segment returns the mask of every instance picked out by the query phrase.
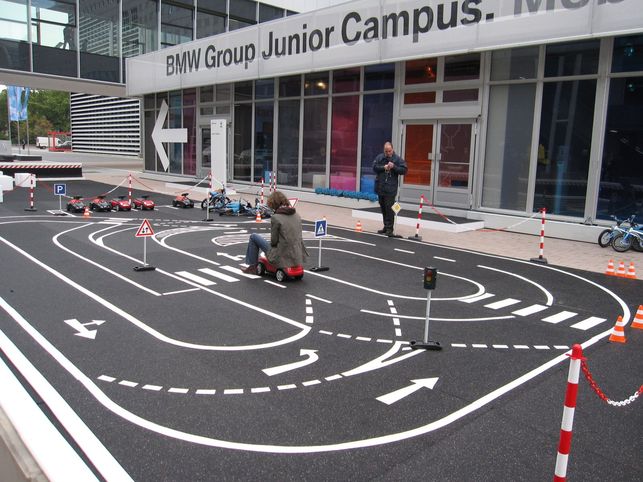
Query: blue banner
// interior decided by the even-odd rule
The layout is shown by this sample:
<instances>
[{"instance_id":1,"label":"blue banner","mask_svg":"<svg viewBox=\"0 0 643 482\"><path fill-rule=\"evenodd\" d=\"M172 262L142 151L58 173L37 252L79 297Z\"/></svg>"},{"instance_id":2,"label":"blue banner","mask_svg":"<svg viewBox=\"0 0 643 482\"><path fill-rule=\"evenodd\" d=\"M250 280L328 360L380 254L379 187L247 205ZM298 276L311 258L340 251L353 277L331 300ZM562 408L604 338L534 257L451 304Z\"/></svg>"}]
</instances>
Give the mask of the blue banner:
<instances>
[{"instance_id":1,"label":"blue banner","mask_svg":"<svg viewBox=\"0 0 643 482\"><path fill-rule=\"evenodd\" d=\"M30 89L25 87L7 86L7 92L9 100L10 117L10 121L18 121L27 120L28 116L27 112L27 108L30 91Z\"/></svg>"}]
</instances>

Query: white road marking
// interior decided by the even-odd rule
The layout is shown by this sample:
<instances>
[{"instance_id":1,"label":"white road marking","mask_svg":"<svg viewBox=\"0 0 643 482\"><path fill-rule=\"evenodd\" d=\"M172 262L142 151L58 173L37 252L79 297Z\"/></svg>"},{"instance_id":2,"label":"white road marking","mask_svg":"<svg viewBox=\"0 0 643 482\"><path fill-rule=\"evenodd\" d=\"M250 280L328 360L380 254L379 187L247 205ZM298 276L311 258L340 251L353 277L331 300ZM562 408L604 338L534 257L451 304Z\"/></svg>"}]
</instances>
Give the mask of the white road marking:
<instances>
[{"instance_id":1,"label":"white road marking","mask_svg":"<svg viewBox=\"0 0 643 482\"><path fill-rule=\"evenodd\" d=\"M257 387L255 388L251 388L251 393L260 393L269 392L272 390L268 387Z\"/></svg>"},{"instance_id":2,"label":"white road marking","mask_svg":"<svg viewBox=\"0 0 643 482\"><path fill-rule=\"evenodd\" d=\"M129 387L135 387L139 385L137 382L130 381L126 380L122 380L117 384Z\"/></svg>"},{"instance_id":3,"label":"white road marking","mask_svg":"<svg viewBox=\"0 0 643 482\"><path fill-rule=\"evenodd\" d=\"M484 306L491 309L496 310L506 307L511 306L515 304L520 303L520 300L515 299L511 298L506 298L506 299L485 305Z\"/></svg>"},{"instance_id":4,"label":"white road marking","mask_svg":"<svg viewBox=\"0 0 643 482\"><path fill-rule=\"evenodd\" d=\"M298 387L294 384L288 384L286 385L281 385L277 386L277 389L280 390L285 390L294 389Z\"/></svg>"},{"instance_id":5,"label":"white road marking","mask_svg":"<svg viewBox=\"0 0 643 482\"><path fill-rule=\"evenodd\" d=\"M339 333L335 336L342 338L348 339L352 338L352 335L341 333Z\"/></svg>"},{"instance_id":6,"label":"white road marking","mask_svg":"<svg viewBox=\"0 0 643 482\"><path fill-rule=\"evenodd\" d=\"M380 402L390 405L415 392L424 387L425 388L433 389L438 380L437 376L436 378L431 378L410 380L412 384L376 398Z\"/></svg>"},{"instance_id":7,"label":"white road marking","mask_svg":"<svg viewBox=\"0 0 643 482\"><path fill-rule=\"evenodd\" d=\"M476 343L472 344L472 347L475 348L487 348L487 345L485 344L474 344Z\"/></svg>"},{"instance_id":8,"label":"white road marking","mask_svg":"<svg viewBox=\"0 0 643 482\"><path fill-rule=\"evenodd\" d=\"M398 248L394 248L395 251L401 252L409 254L415 254L415 252L413 251L406 250Z\"/></svg>"},{"instance_id":9,"label":"white road marking","mask_svg":"<svg viewBox=\"0 0 643 482\"><path fill-rule=\"evenodd\" d=\"M202 268L198 270L198 271L218 279L229 282L237 282L240 280L239 279L216 271L209 268Z\"/></svg>"},{"instance_id":10,"label":"white road marking","mask_svg":"<svg viewBox=\"0 0 643 482\"><path fill-rule=\"evenodd\" d=\"M400 328L395 328L395 335L396 337L400 337L402 336L402 332Z\"/></svg>"},{"instance_id":11,"label":"white road marking","mask_svg":"<svg viewBox=\"0 0 643 482\"><path fill-rule=\"evenodd\" d=\"M188 289L180 290L169 292L162 293L162 295L166 296L171 295L185 293L187 292L200 291L200 288L190 288Z\"/></svg>"},{"instance_id":12,"label":"white road marking","mask_svg":"<svg viewBox=\"0 0 643 482\"><path fill-rule=\"evenodd\" d=\"M101 375L97 378L103 381L110 382L112 382L116 380L116 378L105 375Z\"/></svg>"},{"instance_id":13,"label":"white road marking","mask_svg":"<svg viewBox=\"0 0 643 482\"><path fill-rule=\"evenodd\" d=\"M512 319L516 317L512 315L505 315L503 316L490 317L470 318L440 318L431 316L429 320L440 321L486 321L506 319ZM405 319L425 320L427 318L425 316L395 315L388 313L378 312L364 309L360 309L360 312L362 312L380 316L389 317L395 317Z\"/></svg>"},{"instance_id":14,"label":"white road marking","mask_svg":"<svg viewBox=\"0 0 643 482\"><path fill-rule=\"evenodd\" d=\"M606 319L597 317L590 317L571 326L571 328L579 329L584 331L594 327L595 326L606 321Z\"/></svg>"},{"instance_id":15,"label":"white road marking","mask_svg":"<svg viewBox=\"0 0 643 482\"><path fill-rule=\"evenodd\" d=\"M223 391L224 395L228 395L232 394L233 395L242 394L244 393L244 389L226 389Z\"/></svg>"},{"instance_id":16,"label":"white road marking","mask_svg":"<svg viewBox=\"0 0 643 482\"><path fill-rule=\"evenodd\" d=\"M529 349L529 346L525 345L513 345L514 349Z\"/></svg>"},{"instance_id":17,"label":"white road marking","mask_svg":"<svg viewBox=\"0 0 643 482\"><path fill-rule=\"evenodd\" d=\"M442 257L436 256L435 256L432 258L444 261L451 262L455 263L456 261L457 260Z\"/></svg>"},{"instance_id":18,"label":"white road marking","mask_svg":"<svg viewBox=\"0 0 643 482\"><path fill-rule=\"evenodd\" d=\"M201 395L213 395L217 392L216 391L215 389L197 389L195 392L196 394Z\"/></svg>"},{"instance_id":19,"label":"white road marking","mask_svg":"<svg viewBox=\"0 0 643 482\"><path fill-rule=\"evenodd\" d=\"M171 387L173 388L169 388L168 391L170 393L176 393L183 394L188 393L189 389L185 388L179 388Z\"/></svg>"},{"instance_id":20,"label":"white road marking","mask_svg":"<svg viewBox=\"0 0 643 482\"><path fill-rule=\"evenodd\" d=\"M306 316L305 319L305 323L310 324L312 324L314 321L314 317L312 316Z\"/></svg>"},{"instance_id":21,"label":"white road marking","mask_svg":"<svg viewBox=\"0 0 643 482\"><path fill-rule=\"evenodd\" d=\"M549 307L537 304L534 304L534 305L514 311L511 313L520 316L528 316L535 313L545 310Z\"/></svg>"},{"instance_id":22,"label":"white road marking","mask_svg":"<svg viewBox=\"0 0 643 482\"><path fill-rule=\"evenodd\" d=\"M147 390L154 391L158 391L162 390L163 387L161 386L147 384L140 388Z\"/></svg>"},{"instance_id":23,"label":"white road marking","mask_svg":"<svg viewBox=\"0 0 643 482\"><path fill-rule=\"evenodd\" d=\"M305 309L307 314L311 314L313 313L313 309L312 306L307 306Z\"/></svg>"},{"instance_id":24,"label":"white road marking","mask_svg":"<svg viewBox=\"0 0 643 482\"><path fill-rule=\"evenodd\" d=\"M332 381L343 378L343 376L339 374L336 374L331 376L325 377L325 380L330 381Z\"/></svg>"},{"instance_id":25,"label":"white road marking","mask_svg":"<svg viewBox=\"0 0 643 482\"><path fill-rule=\"evenodd\" d=\"M550 292L541 285L529 279L518 274L482 265L477 266L483 269L486 269L497 272L520 279L525 282L531 284L545 294L546 300L546 305L550 307L553 303L553 297Z\"/></svg>"},{"instance_id":26,"label":"white road marking","mask_svg":"<svg viewBox=\"0 0 643 482\"><path fill-rule=\"evenodd\" d=\"M461 302L468 303L472 303L486 299L492 297L496 296L495 295L490 293L485 293L481 295L474 297L462 299L460 299Z\"/></svg>"},{"instance_id":27,"label":"white road marking","mask_svg":"<svg viewBox=\"0 0 643 482\"><path fill-rule=\"evenodd\" d=\"M323 383L321 381L316 379L317 380L313 380L307 381L302 383L302 385L307 386L311 386Z\"/></svg>"},{"instance_id":28,"label":"white road marking","mask_svg":"<svg viewBox=\"0 0 643 482\"><path fill-rule=\"evenodd\" d=\"M317 350L307 349L301 348L298 356L305 357L303 356L307 357L303 360L269 368L261 370L268 376L272 376L296 369L309 365L316 362L319 358L319 355L316 354Z\"/></svg>"},{"instance_id":29,"label":"white road marking","mask_svg":"<svg viewBox=\"0 0 643 482\"><path fill-rule=\"evenodd\" d=\"M495 344L491 347L498 349L508 349L508 345L500 344Z\"/></svg>"},{"instance_id":30,"label":"white road marking","mask_svg":"<svg viewBox=\"0 0 643 482\"><path fill-rule=\"evenodd\" d=\"M368 342L372 340L372 338L368 337L358 336L354 339L361 341L366 341Z\"/></svg>"},{"instance_id":31,"label":"white road marking","mask_svg":"<svg viewBox=\"0 0 643 482\"><path fill-rule=\"evenodd\" d=\"M286 286L277 282L269 281L271 280L264 280L264 282L275 286L280 288L285 289L286 287Z\"/></svg>"},{"instance_id":32,"label":"white road marking","mask_svg":"<svg viewBox=\"0 0 643 482\"><path fill-rule=\"evenodd\" d=\"M216 285L217 283L187 271L178 271L174 274L188 279L204 286L209 286Z\"/></svg>"},{"instance_id":33,"label":"white road marking","mask_svg":"<svg viewBox=\"0 0 643 482\"><path fill-rule=\"evenodd\" d=\"M325 303L330 304L332 303L332 301L321 298L310 294L306 294L307 297L321 301Z\"/></svg>"},{"instance_id":34,"label":"white road marking","mask_svg":"<svg viewBox=\"0 0 643 482\"><path fill-rule=\"evenodd\" d=\"M261 278L262 277L255 274L244 273L241 269L233 266L225 265L223 265L219 268L233 273L236 275L248 278L253 279Z\"/></svg>"},{"instance_id":35,"label":"white road marking","mask_svg":"<svg viewBox=\"0 0 643 482\"><path fill-rule=\"evenodd\" d=\"M563 311L561 312L542 319L542 321L544 321L550 323L558 323L562 321L564 321L577 315L577 313L568 311Z\"/></svg>"}]
</instances>

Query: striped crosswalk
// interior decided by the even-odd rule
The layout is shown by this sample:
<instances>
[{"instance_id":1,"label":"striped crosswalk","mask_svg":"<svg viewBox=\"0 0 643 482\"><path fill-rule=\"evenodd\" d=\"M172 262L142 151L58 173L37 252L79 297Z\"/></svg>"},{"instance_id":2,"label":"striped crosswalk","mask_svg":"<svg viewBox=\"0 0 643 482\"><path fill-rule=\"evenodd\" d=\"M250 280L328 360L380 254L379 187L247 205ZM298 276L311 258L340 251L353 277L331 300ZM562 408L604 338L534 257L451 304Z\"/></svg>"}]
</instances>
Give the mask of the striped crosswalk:
<instances>
[{"instance_id":1,"label":"striped crosswalk","mask_svg":"<svg viewBox=\"0 0 643 482\"><path fill-rule=\"evenodd\" d=\"M216 285L220 282L232 283L237 282L242 278L256 279L261 277L257 275L244 273L240 268L233 266L224 265L217 267L217 270L208 267L196 269L196 272L188 271L184 270L175 272L174 274L205 287Z\"/></svg>"},{"instance_id":2,"label":"striped crosswalk","mask_svg":"<svg viewBox=\"0 0 643 482\"><path fill-rule=\"evenodd\" d=\"M584 331L588 330L606 321L606 319L594 316L591 316L583 319L578 313L559 309L555 307L538 304L533 304L522 306L523 301L512 298L506 298L494 300L496 295L488 292L475 297L462 299L461 301L470 304L476 303L485 300L484 308L495 310L512 307L518 308L511 312L512 314L520 317L524 317L540 313L545 316L540 320L547 323L558 324L567 321L571 323L570 327L576 329Z\"/></svg>"}]
</instances>

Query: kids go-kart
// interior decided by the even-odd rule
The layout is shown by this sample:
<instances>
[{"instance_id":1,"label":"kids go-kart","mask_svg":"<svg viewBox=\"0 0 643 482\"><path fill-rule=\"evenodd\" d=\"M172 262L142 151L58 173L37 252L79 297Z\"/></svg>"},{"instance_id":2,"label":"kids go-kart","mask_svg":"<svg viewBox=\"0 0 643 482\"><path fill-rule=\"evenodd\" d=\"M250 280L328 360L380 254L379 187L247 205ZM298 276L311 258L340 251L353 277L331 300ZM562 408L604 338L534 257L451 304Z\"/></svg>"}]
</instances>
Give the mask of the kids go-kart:
<instances>
[{"instance_id":1,"label":"kids go-kart","mask_svg":"<svg viewBox=\"0 0 643 482\"><path fill-rule=\"evenodd\" d=\"M73 198L67 203L66 210L69 212L74 212L79 213L84 211L86 205L85 204L83 200L82 196L73 196Z\"/></svg>"},{"instance_id":2,"label":"kids go-kart","mask_svg":"<svg viewBox=\"0 0 643 482\"><path fill-rule=\"evenodd\" d=\"M133 199L132 204L132 208L136 209L147 210L155 210L155 202L151 199L149 199L149 195L143 195L138 198Z\"/></svg>"},{"instance_id":3,"label":"kids go-kart","mask_svg":"<svg viewBox=\"0 0 643 482\"><path fill-rule=\"evenodd\" d=\"M92 211L100 211L107 212L112 211L112 206L111 202L106 200L104 195L99 195L92 199L89 203L89 209Z\"/></svg>"},{"instance_id":4,"label":"kids go-kart","mask_svg":"<svg viewBox=\"0 0 643 482\"><path fill-rule=\"evenodd\" d=\"M183 193L176 196L176 197L172 202L172 206L174 207L189 208L193 208L194 206L194 202L193 200L189 198L189 194L187 193Z\"/></svg>"},{"instance_id":5,"label":"kids go-kart","mask_svg":"<svg viewBox=\"0 0 643 482\"><path fill-rule=\"evenodd\" d=\"M270 273L275 275L277 281L282 282L288 279L294 279L298 280L303 278L304 274L304 269L302 265L298 265L284 268L279 268L269 263L269 262L263 253L259 258L256 270L257 273L260 277L266 273Z\"/></svg>"},{"instance_id":6,"label":"kids go-kart","mask_svg":"<svg viewBox=\"0 0 643 482\"><path fill-rule=\"evenodd\" d=\"M126 196L118 196L118 198L112 199L111 202L112 209L119 211L131 211L132 207L130 202Z\"/></svg>"}]
</instances>

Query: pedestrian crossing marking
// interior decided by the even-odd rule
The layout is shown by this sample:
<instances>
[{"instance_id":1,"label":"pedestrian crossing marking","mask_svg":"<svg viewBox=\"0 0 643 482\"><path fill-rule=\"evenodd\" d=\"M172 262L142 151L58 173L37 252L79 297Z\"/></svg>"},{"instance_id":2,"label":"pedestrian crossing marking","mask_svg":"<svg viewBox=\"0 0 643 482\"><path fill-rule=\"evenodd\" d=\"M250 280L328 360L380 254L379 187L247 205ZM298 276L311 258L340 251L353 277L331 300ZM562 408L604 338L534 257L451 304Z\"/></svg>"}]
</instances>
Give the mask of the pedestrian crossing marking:
<instances>
[{"instance_id":1,"label":"pedestrian crossing marking","mask_svg":"<svg viewBox=\"0 0 643 482\"><path fill-rule=\"evenodd\" d=\"M555 324L573 317L577 315L577 313L568 311L563 311L561 312L542 319L542 321Z\"/></svg>"},{"instance_id":2,"label":"pedestrian crossing marking","mask_svg":"<svg viewBox=\"0 0 643 482\"><path fill-rule=\"evenodd\" d=\"M495 296L494 294L489 293L485 293L481 295L476 297L465 299L464 299L459 300L465 303L472 303L486 299Z\"/></svg>"},{"instance_id":3,"label":"pedestrian crossing marking","mask_svg":"<svg viewBox=\"0 0 643 482\"><path fill-rule=\"evenodd\" d=\"M577 323L570 327L585 331L607 320L603 318L595 317L590 317Z\"/></svg>"},{"instance_id":4,"label":"pedestrian crossing marking","mask_svg":"<svg viewBox=\"0 0 643 482\"><path fill-rule=\"evenodd\" d=\"M221 279L221 280L229 282L235 282L239 281L239 279L223 273L218 272L209 268L200 268L199 271L215 278Z\"/></svg>"},{"instance_id":5,"label":"pedestrian crossing marking","mask_svg":"<svg viewBox=\"0 0 643 482\"><path fill-rule=\"evenodd\" d=\"M527 316L544 310L548 308L547 306L536 304L534 304L534 305L514 311L511 313L520 316Z\"/></svg>"},{"instance_id":6,"label":"pedestrian crossing marking","mask_svg":"<svg viewBox=\"0 0 643 482\"><path fill-rule=\"evenodd\" d=\"M224 265L220 268L233 273L240 276L252 279L261 278L261 276L250 274L245 273L239 268L232 266Z\"/></svg>"},{"instance_id":7,"label":"pedestrian crossing marking","mask_svg":"<svg viewBox=\"0 0 643 482\"><path fill-rule=\"evenodd\" d=\"M178 275L200 284L204 286L211 286L216 284L215 282L202 277L191 273L187 271L179 271L174 273Z\"/></svg>"},{"instance_id":8,"label":"pedestrian crossing marking","mask_svg":"<svg viewBox=\"0 0 643 482\"><path fill-rule=\"evenodd\" d=\"M521 302L518 300L511 298L506 298L506 299L485 305L486 308L494 309L495 310L510 306Z\"/></svg>"}]
</instances>

